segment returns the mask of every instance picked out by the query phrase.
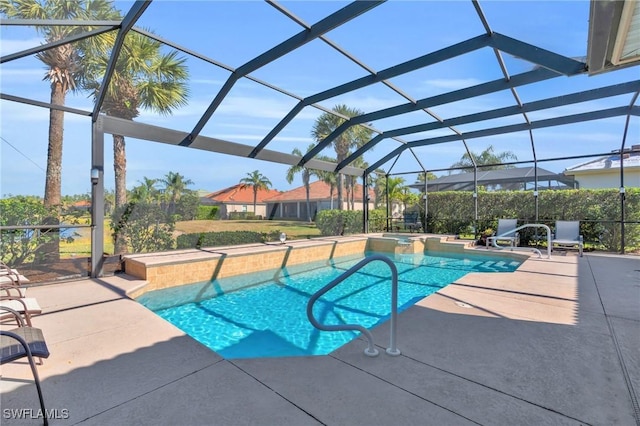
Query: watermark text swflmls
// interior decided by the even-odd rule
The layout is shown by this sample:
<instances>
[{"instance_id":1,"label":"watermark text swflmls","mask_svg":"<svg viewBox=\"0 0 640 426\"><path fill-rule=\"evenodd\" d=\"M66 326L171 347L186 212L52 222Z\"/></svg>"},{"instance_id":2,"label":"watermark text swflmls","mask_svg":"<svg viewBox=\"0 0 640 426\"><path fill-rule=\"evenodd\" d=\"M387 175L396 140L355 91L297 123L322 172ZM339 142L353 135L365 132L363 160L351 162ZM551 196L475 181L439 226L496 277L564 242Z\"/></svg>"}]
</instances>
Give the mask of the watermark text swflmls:
<instances>
[{"instance_id":1,"label":"watermark text swflmls","mask_svg":"<svg viewBox=\"0 0 640 426\"><path fill-rule=\"evenodd\" d=\"M16 409L10 409L6 408L2 410L2 417L5 419L43 419L45 416L49 419L69 419L69 409L47 409L44 411L41 409L24 408Z\"/></svg>"}]
</instances>

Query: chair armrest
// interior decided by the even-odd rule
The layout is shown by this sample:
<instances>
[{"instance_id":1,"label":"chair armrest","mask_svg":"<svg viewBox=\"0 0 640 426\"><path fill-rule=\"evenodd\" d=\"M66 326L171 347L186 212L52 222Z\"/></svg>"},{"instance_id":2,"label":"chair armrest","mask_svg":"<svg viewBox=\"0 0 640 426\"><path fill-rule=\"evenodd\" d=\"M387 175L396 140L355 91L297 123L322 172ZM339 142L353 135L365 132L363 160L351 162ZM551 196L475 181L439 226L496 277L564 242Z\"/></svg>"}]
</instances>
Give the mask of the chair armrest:
<instances>
[{"instance_id":1,"label":"chair armrest","mask_svg":"<svg viewBox=\"0 0 640 426\"><path fill-rule=\"evenodd\" d=\"M12 296L11 293L13 291L17 293L17 297L25 297L25 294L21 288L14 285L10 285L4 284L0 286L0 292L4 292L7 296Z\"/></svg>"},{"instance_id":2,"label":"chair armrest","mask_svg":"<svg viewBox=\"0 0 640 426\"><path fill-rule=\"evenodd\" d=\"M25 323L20 313L8 307L4 306L0 306L0 312L4 311L14 316L17 322L19 327L24 327Z\"/></svg>"},{"instance_id":3,"label":"chair armrest","mask_svg":"<svg viewBox=\"0 0 640 426\"><path fill-rule=\"evenodd\" d=\"M12 309L5 306L0 306L0 308L4 309L8 309L19 314L22 313L24 317L27 326L32 326L31 315L25 302L22 298L11 296L0 296L0 303L4 300L13 300L17 302L22 305L22 311L20 312Z\"/></svg>"}]
</instances>

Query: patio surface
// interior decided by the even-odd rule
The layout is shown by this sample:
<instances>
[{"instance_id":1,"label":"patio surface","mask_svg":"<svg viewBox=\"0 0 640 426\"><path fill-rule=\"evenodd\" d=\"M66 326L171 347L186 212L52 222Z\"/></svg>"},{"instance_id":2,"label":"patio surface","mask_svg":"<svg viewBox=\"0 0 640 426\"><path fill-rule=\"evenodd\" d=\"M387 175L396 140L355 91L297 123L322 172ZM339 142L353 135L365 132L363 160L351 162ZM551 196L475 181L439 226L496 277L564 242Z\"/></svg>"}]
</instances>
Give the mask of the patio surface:
<instances>
[{"instance_id":1,"label":"patio surface","mask_svg":"<svg viewBox=\"0 0 640 426\"><path fill-rule=\"evenodd\" d=\"M42 328L52 355L39 368L46 406L60 418L49 421L54 425L206 424L211 425L522 425L639 425L637 397L640 391L640 258L586 253L582 259L569 252L546 259L529 258L514 274L469 274L399 315L397 344L403 355L394 358L383 352L389 341L388 322L372 331L382 354L372 359L362 353L367 344L359 338L328 356L232 360L223 359L124 295L141 283L125 275L96 280L84 280L31 288L27 296L38 298L44 314L34 317L34 325ZM12 419L10 409L33 409L36 415L39 404L27 363L17 362L2 366L2 425L42 424L40 419Z\"/></svg>"}]
</instances>

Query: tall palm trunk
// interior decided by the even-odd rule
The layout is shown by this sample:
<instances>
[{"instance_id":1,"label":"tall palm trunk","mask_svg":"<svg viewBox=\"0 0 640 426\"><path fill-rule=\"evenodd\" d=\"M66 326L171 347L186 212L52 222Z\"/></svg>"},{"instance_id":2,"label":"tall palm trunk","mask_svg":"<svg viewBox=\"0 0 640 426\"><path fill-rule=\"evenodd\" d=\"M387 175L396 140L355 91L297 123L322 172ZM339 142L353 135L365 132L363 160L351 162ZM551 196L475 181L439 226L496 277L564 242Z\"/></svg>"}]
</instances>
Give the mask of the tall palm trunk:
<instances>
[{"instance_id":1,"label":"tall palm trunk","mask_svg":"<svg viewBox=\"0 0 640 426\"><path fill-rule=\"evenodd\" d=\"M337 177L337 201L338 207L336 207L340 210L343 210L344 206L343 205L343 174L339 173ZM339 162L342 160L336 160Z\"/></svg>"},{"instance_id":2,"label":"tall palm trunk","mask_svg":"<svg viewBox=\"0 0 640 426\"><path fill-rule=\"evenodd\" d=\"M59 110L51 109L50 114L48 154L46 178L44 196L44 206L48 208L55 207L59 209L61 202L61 183L62 161L63 136L64 122L64 112ZM56 82L51 84L51 103L55 105L65 105L66 90L62 82Z\"/></svg>"},{"instance_id":3,"label":"tall palm trunk","mask_svg":"<svg viewBox=\"0 0 640 426\"><path fill-rule=\"evenodd\" d=\"M257 203L257 196L258 188L255 186L254 185L253 192L254 197L253 202L253 210L254 216L257 215L256 209Z\"/></svg>"},{"instance_id":4,"label":"tall palm trunk","mask_svg":"<svg viewBox=\"0 0 640 426\"><path fill-rule=\"evenodd\" d=\"M304 169L306 170L303 173L303 181L305 188L306 196L307 216L308 222L312 221L311 217L310 206L310 184L309 182L310 178L308 170Z\"/></svg>"},{"instance_id":5,"label":"tall palm trunk","mask_svg":"<svg viewBox=\"0 0 640 426\"><path fill-rule=\"evenodd\" d=\"M64 112L59 110L51 109L49 121L49 134L47 166L44 195L44 206L51 209L52 215L43 220L43 225L60 225L59 217L61 205L61 185L62 163L64 118ZM53 229L48 232L53 238L42 246L36 255L36 262L40 261L45 263L56 262L60 260L59 241L59 229ZM65 101L67 88L64 83L59 81L51 84L51 103L57 105L64 105Z\"/></svg>"},{"instance_id":6,"label":"tall palm trunk","mask_svg":"<svg viewBox=\"0 0 640 426\"><path fill-rule=\"evenodd\" d=\"M113 135L114 168L115 180L115 198L116 208L123 206L127 203L126 182L126 163L125 140L124 136L120 135ZM114 253L119 254L126 253L127 251L126 241L120 235L116 235L114 243Z\"/></svg>"}]
</instances>

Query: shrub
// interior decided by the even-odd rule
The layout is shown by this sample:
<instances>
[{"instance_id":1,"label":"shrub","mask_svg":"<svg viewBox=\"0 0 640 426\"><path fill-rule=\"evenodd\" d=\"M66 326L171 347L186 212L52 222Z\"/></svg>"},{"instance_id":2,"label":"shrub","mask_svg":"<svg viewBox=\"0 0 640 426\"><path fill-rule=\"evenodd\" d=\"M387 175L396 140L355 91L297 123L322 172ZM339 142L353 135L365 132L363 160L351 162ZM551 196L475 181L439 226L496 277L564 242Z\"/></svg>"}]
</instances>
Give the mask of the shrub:
<instances>
[{"instance_id":1,"label":"shrub","mask_svg":"<svg viewBox=\"0 0 640 426\"><path fill-rule=\"evenodd\" d=\"M429 200L427 220L427 231L435 233L458 233L462 227L475 225L478 230L496 227L498 218L518 218L522 222L535 223L535 199L530 191L497 191L493 192L479 191L478 196L478 222L475 222L473 194L469 191L450 191L429 194ZM607 250L620 250L620 214L621 210L620 195L617 189L581 189L579 190L554 190L540 191L538 199L538 222L553 227L555 220L581 220L581 231L586 242L600 244ZM640 222L640 188L627 188L625 196L625 220L629 222ZM625 226L625 250L633 250L640 248L640 227L631 223ZM533 240L535 236L535 229L524 229L520 232L522 244Z\"/></svg>"},{"instance_id":2,"label":"shrub","mask_svg":"<svg viewBox=\"0 0 640 426\"><path fill-rule=\"evenodd\" d=\"M198 220L214 220L219 218L218 213L219 215L219 206L205 206L201 205L198 206L196 218Z\"/></svg>"},{"instance_id":3,"label":"shrub","mask_svg":"<svg viewBox=\"0 0 640 426\"><path fill-rule=\"evenodd\" d=\"M255 213L251 212L230 212L229 215L229 219L232 220L261 220L264 218L260 215L256 215Z\"/></svg>"},{"instance_id":4,"label":"shrub","mask_svg":"<svg viewBox=\"0 0 640 426\"><path fill-rule=\"evenodd\" d=\"M0 259L11 266L19 265L25 262L38 262L40 257L44 255L43 250L46 246L53 243L57 251L58 232L46 232L39 230L4 230L0 232ZM45 208L41 199L31 196L17 196L8 198L0 199L0 225L4 226L31 225L40 225L56 215L55 209L49 209Z\"/></svg>"},{"instance_id":5,"label":"shrub","mask_svg":"<svg viewBox=\"0 0 640 426\"><path fill-rule=\"evenodd\" d=\"M362 233L363 229L362 211L328 210L323 210L318 212L316 218L316 225L323 236L335 236Z\"/></svg>"},{"instance_id":6,"label":"shrub","mask_svg":"<svg viewBox=\"0 0 640 426\"><path fill-rule=\"evenodd\" d=\"M386 211L383 209L375 209L370 211L369 212L369 232L383 232L386 228Z\"/></svg>"},{"instance_id":7,"label":"shrub","mask_svg":"<svg viewBox=\"0 0 640 426\"><path fill-rule=\"evenodd\" d=\"M133 253L138 253L167 250L174 248L172 234L174 230L174 224L172 216L168 215L161 207L155 204L141 203L131 202L115 210L112 216L111 226L114 243L116 238L120 238L124 240Z\"/></svg>"},{"instance_id":8,"label":"shrub","mask_svg":"<svg viewBox=\"0 0 640 426\"><path fill-rule=\"evenodd\" d=\"M224 232L214 232L180 235L176 241L178 249L208 247L245 244L254 243L263 243L269 241L277 241L281 231L274 231L270 233L262 233L251 231L226 231Z\"/></svg>"}]
</instances>

